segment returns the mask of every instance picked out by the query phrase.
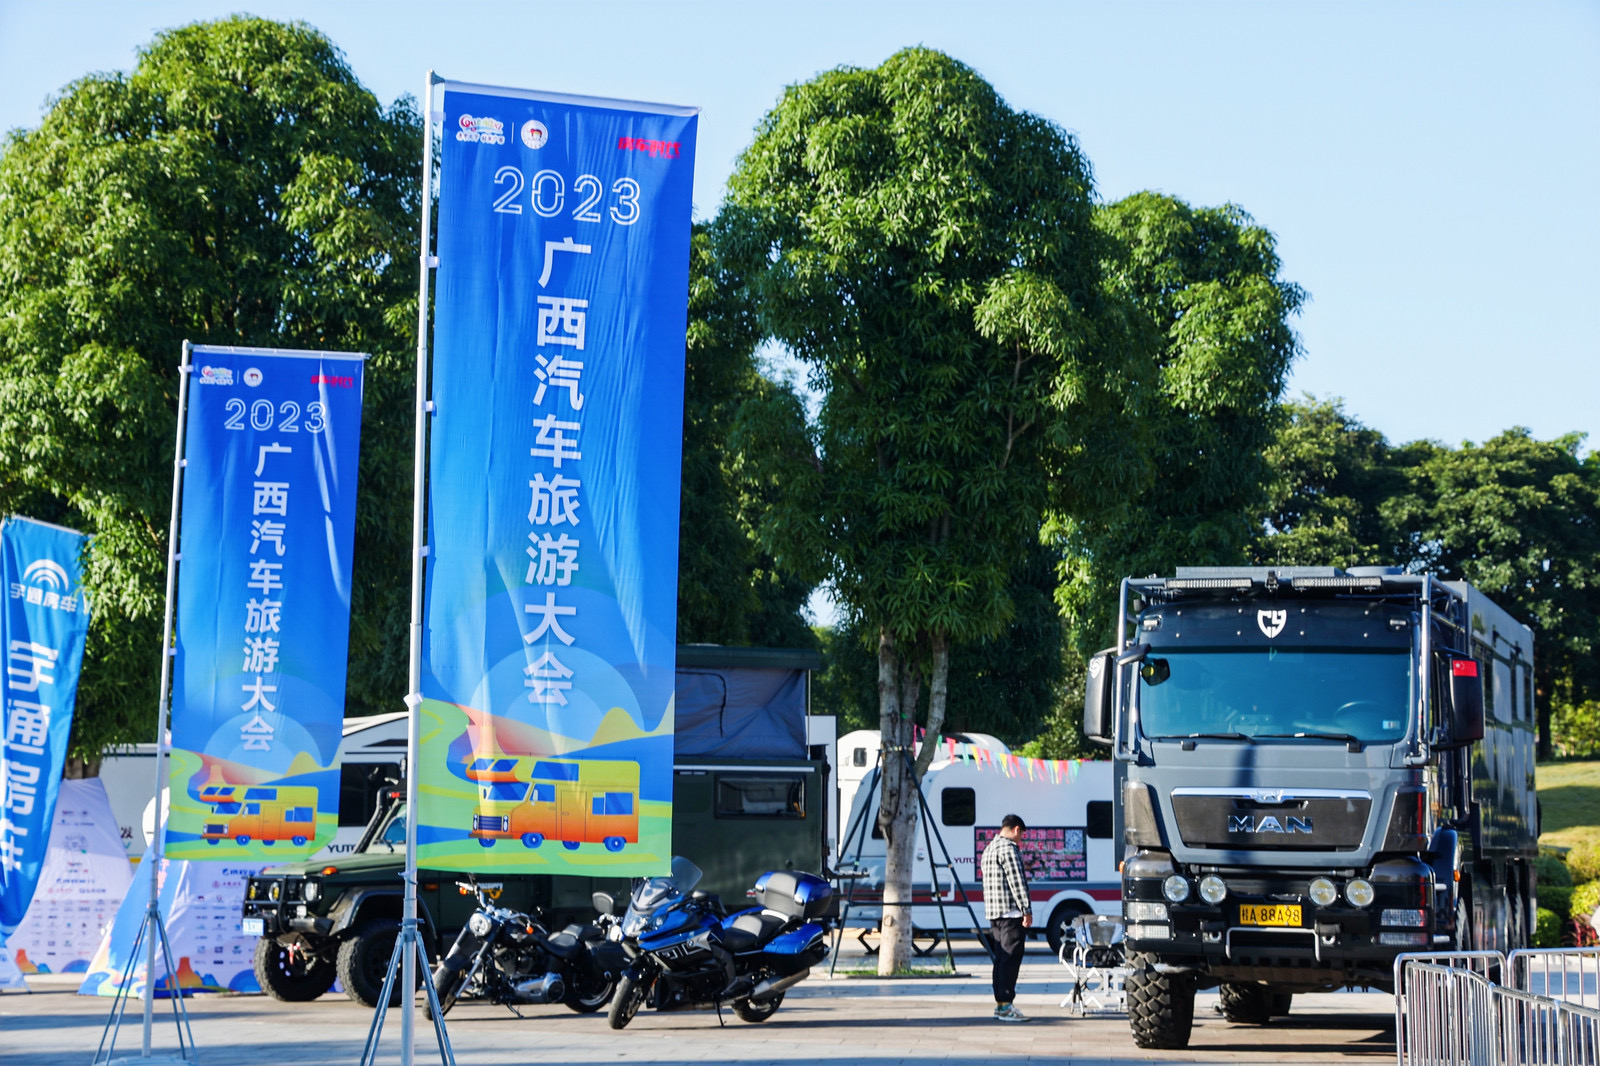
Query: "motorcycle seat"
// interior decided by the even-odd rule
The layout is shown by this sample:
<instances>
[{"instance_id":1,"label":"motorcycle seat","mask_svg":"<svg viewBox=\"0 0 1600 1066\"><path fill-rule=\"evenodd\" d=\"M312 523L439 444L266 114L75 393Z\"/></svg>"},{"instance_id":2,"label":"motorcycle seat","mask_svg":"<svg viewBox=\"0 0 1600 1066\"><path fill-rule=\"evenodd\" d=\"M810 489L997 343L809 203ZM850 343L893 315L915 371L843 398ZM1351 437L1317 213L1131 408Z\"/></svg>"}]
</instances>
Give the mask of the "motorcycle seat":
<instances>
[{"instance_id":1,"label":"motorcycle seat","mask_svg":"<svg viewBox=\"0 0 1600 1066\"><path fill-rule=\"evenodd\" d=\"M785 917L769 911L750 911L739 915L722 928L722 938L726 947L736 953L747 952L758 948L773 939L789 922Z\"/></svg>"},{"instance_id":2,"label":"motorcycle seat","mask_svg":"<svg viewBox=\"0 0 1600 1066\"><path fill-rule=\"evenodd\" d=\"M576 940L582 942L592 942L605 940L605 933L593 924L585 924L573 923L561 930L562 934L570 935Z\"/></svg>"},{"instance_id":3,"label":"motorcycle seat","mask_svg":"<svg viewBox=\"0 0 1600 1066\"><path fill-rule=\"evenodd\" d=\"M569 960L573 958L579 953L580 945L577 937L564 930L550 935L546 941L547 948L551 954L564 960Z\"/></svg>"}]
</instances>

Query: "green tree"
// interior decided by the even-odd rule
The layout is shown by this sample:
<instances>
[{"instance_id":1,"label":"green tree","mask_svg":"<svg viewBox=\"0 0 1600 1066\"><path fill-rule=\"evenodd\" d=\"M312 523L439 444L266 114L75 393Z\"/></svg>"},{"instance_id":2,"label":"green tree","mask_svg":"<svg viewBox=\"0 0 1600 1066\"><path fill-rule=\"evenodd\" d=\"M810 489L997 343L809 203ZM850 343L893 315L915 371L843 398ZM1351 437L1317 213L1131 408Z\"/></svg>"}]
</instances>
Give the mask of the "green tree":
<instances>
[{"instance_id":1,"label":"green tree","mask_svg":"<svg viewBox=\"0 0 1600 1066\"><path fill-rule=\"evenodd\" d=\"M1417 461L1408 469L1409 491L1386 504L1387 520L1409 533L1407 568L1467 580L1536 631L1535 702L1538 714L1540 760L1553 754L1551 719L1553 701L1574 707L1600 695L1600 457L1580 458L1584 435L1573 433L1548 441L1537 441L1526 428L1513 428L1480 445L1467 442L1457 450L1437 445L1416 446Z\"/></svg>"},{"instance_id":2,"label":"green tree","mask_svg":"<svg viewBox=\"0 0 1600 1066\"><path fill-rule=\"evenodd\" d=\"M27 513L94 534L86 577L94 612L70 753L91 762L108 746L151 739L156 698L180 342L369 351L352 598L349 699L354 708L396 707L406 676L407 571L415 265L421 123L408 98L385 109L354 77L341 53L312 27L239 17L162 32L128 74L93 74L66 87L36 129L11 133L0 154L0 510Z\"/></svg>"},{"instance_id":3,"label":"green tree","mask_svg":"<svg viewBox=\"0 0 1600 1066\"><path fill-rule=\"evenodd\" d=\"M1009 581L1027 539L1037 531L1047 492L1047 452L1072 448L1114 372L1095 340L1098 281L1087 163L1071 138L1045 120L1010 109L974 71L935 51L908 48L872 70L841 68L789 89L762 122L730 182L728 246L750 279L763 329L808 366L811 386L824 396L817 421L768 435L768 469L784 490L762 522L763 535L781 564L827 581L877 646L879 724L888 753L879 821L887 842L886 902L909 901L917 811L914 789L935 748L928 744L914 766L897 756L910 751L922 686L928 686L927 732L937 736L947 711L952 647L997 635L1014 613ZM909 923L887 907L880 972L894 972L909 956Z\"/></svg>"},{"instance_id":4,"label":"green tree","mask_svg":"<svg viewBox=\"0 0 1600 1066\"><path fill-rule=\"evenodd\" d=\"M1117 581L1128 574L1167 573L1177 566L1245 562L1266 499L1271 473L1263 452L1274 439L1280 398L1299 343L1288 322L1306 299L1301 288L1280 278L1274 237L1237 207L1195 208L1174 197L1144 191L1096 210L1107 296L1118 312L1135 367L1126 386L1127 412L1144 463L1140 477L1125 452L1080 457L1082 467L1124 483L1107 506L1086 506L1071 499L1056 499L1048 532L1063 549L1059 600L1083 653L1109 640Z\"/></svg>"},{"instance_id":5,"label":"green tree","mask_svg":"<svg viewBox=\"0 0 1600 1066\"><path fill-rule=\"evenodd\" d=\"M692 235L686 370L679 550L678 642L813 648L816 639L800 614L811 585L781 571L756 539L755 530L773 492L744 460L736 441L739 414L746 402L769 404L782 387L762 378L755 355L760 336L748 291L716 254L709 225L699 224Z\"/></svg>"},{"instance_id":6,"label":"green tree","mask_svg":"<svg viewBox=\"0 0 1600 1066\"><path fill-rule=\"evenodd\" d=\"M1341 400L1321 401L1308 395L1302 401L1286 403L1276 437L1265 450L1265 460L1273 472L1267 509L1251 556L1260 565L1314 565L1343 567L1365 565L1405 565L1406 541L1385 518L1385 503L1407 490L1406 469L1413 463L1419 446L1392 447L1382 433L1364 425L1344 411Z\"/></svg>"}]
</instances>

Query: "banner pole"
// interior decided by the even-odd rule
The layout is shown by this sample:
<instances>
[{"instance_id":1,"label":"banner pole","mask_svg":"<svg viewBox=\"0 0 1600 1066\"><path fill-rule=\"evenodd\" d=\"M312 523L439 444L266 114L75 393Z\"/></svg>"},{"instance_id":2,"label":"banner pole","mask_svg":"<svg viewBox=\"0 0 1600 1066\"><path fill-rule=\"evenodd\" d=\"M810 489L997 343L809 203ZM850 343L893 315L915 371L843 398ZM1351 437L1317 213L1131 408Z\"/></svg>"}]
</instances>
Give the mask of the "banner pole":
<instances>
[{"instance_id":1,"label":"banner pole","mask_svg":"<svg viewBox=\"0 0 1600 1066\"><path fill-rule=\"evenodd\" d=\"M406 788L407 824L402 939L417 938L417 846L422 650L423 586L425 575L425 526L428 389L428 306L432 258L430 254L434 86L441 80L433 70L428 71L424 96L423 180L421 197L418 328L416 378L413 507L413 547L407 707L408 711ZM403 958L400 1008L402 1025L401 1066L413 1066L414 1040L417 947L408 947ZM442 1026L443 1018L436 1016L436 1024Z\"/></svg>"},{"instance_id":2,"label":"banner pole","mask_svg":"<svg viewBox=\"0 0 1600 1066\"><path fill-rule=\"evenodd\" d=\"M176 438L167 560L161 669L158 695L155 800L155 832L151 851L150 888L147 921L153 923L146 941L146 972L143 1000L143 1057L151 1058L155 974L159 913L160 874L164 850L165 810L162 801L162 790L165 783L171 673L174 651L173 644L174 592L177 568L182 484L185 455L187 394L191 372L191 344L186 338L183 342L180 368ZM173 989L173 996L181 996L181 991Z\"/></svg>"}]
</instances>

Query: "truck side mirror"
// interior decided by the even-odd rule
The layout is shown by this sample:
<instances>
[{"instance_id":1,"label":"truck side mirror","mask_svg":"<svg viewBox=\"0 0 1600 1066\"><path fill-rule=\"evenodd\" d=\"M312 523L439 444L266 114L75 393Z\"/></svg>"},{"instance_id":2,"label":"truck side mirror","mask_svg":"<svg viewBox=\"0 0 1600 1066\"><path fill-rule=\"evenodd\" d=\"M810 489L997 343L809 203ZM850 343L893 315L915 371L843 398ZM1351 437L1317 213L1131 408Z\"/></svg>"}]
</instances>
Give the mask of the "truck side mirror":
<instances>
[{"instance_id":1,"label":"truck side mirror","mask_svg":"<svg viewBox=\"0 0 1600 1066\"><path fill-rule=\"evenodd\" d=\"M1090 742L1102 746L1111 746L1113 739L1113 681L1115 674L1114 662L1116 654L1114 649L1095 654L1089 661L1083 717L1083 731Z\"/></svg>"},{"instance_id":2,"label":"truck side mirror","mask_svg":"<svg viewBox=\"0 0 1600 1066\"><path fill-rule=\"evenodd\" d=\"M1485 731L1485 719L1483 681L1478 661L1469 657L1451 658L1448 687L1449 703L1450 744L1454 747L1462 747L1483 739Z\"/></svg>"}]
</instances>

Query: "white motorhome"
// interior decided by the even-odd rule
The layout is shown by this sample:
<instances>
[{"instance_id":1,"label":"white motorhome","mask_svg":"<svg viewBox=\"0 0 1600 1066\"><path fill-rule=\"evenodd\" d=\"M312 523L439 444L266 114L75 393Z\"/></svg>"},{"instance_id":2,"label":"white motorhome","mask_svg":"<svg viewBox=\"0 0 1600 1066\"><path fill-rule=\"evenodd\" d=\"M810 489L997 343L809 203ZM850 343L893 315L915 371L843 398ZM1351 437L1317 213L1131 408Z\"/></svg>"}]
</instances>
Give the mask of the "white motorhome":
<instances>
[{"instance_id":1,"label":"white motorhome","mask_svg":"<svg viewBox=\"0 0 1600 1066\"><path fill-rule=\"evenodd\" d=\"M881 747L881 735L879 730L854 730L837 739L837 807L839 815L837 856L843 857L843 838L848 827L855 796L862 782L878 765ZM955 733L946 735L958 742L976 748L984 748L992 755L1009 754L1010 750L1005 743L992 735L979 733Z\"/></svg>"},{"instance_id":2,"label":"white motorhome","mask_svg":"<svg viewBox=\"0 0 1600 1066\"><path fill-rule=\"evenodd\" d=\"M931 836L933 865L929 863L928 837L919 818L913 880L912 925L917 934L986 928L978 860L1006 814L1020 815L1029 829L1022 848L1030 881L1034 929L1044 933L1057 952L1075 917L1090 913L1121 916L1121 887L1113 838L1113 763L1085 760L1056 784L1047 773L1005 775L995 764L940 757L931 764L921 786L936 834ZM852 899L847 922L854 927L878 925L886 850L874 816L880 800L877 769L870 769L855 791L841 840L840 869L861 874L843 886L841 896ZM970 915L952 881L953 870L971 904ZM848 763L853 734L847 734L838 744ZM940 896L934 897L933 880L937 872Z\"/></svg>"},{"instance_id":3,"label":"white motorhome","mask_svg":"<svg viewBox=\"0 0 1600 1066\"><path fill-rule=\"evenodd\" d=\"M383 789L400 778L406 747L407 716L405 711L344 719L339 755L341 759L339 825L335 838L312 858L322 858L352 853L377 806ZM120 835L131 862L138 863L153 833L156 746L152 743L132 746L105 757L99 774L118 822Z\"/></svg>"}]
</instances>

